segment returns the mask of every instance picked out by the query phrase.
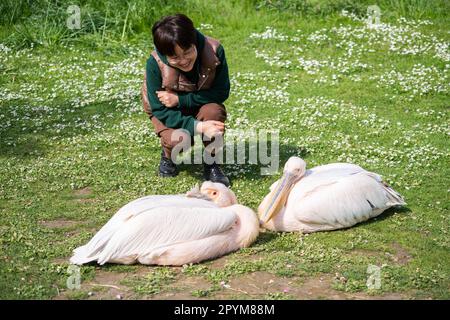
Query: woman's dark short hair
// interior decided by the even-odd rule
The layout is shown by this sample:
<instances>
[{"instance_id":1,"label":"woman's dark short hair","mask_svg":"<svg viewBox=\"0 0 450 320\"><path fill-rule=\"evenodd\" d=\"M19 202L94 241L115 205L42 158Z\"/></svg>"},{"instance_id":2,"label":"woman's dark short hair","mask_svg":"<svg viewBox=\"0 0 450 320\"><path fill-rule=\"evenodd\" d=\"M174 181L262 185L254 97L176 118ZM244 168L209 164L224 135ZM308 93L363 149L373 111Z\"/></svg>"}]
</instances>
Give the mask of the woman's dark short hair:
<instances>
[{"instance_id":1,"label":"woman's dark short hair","mask_svg":"<svg viewBox=\"0 0 450 320\"><path fill-rule=\"evenodd\" d=\"M197 42L196 29L195 29L192 21L185 14L177 14L165 17L155 23L152 28L153 41L157 50L163 55L171 56L175 55L175 47L177 43L184 51L188 49Z\"/></svg>"}]
</instances>

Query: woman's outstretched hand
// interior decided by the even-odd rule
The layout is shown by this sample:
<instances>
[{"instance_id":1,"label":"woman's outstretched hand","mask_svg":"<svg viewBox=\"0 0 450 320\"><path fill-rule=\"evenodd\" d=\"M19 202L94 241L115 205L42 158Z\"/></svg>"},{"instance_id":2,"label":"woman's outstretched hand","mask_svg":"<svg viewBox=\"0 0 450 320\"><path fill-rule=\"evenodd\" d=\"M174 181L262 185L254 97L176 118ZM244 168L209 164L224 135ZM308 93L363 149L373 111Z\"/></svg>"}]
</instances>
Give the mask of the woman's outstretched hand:
<instances>
[{"instance_id":1,"label":"woman's outstretched hand","mask_svg":"<svg viewBox=\"0 0 450 320\"><path fill-rule=\"evenodd\" d=\"M217 135L223 135L225 127L224 123L219 121L211 120L207 120L209 121L198 121L196 124L195 129L197 133L201 133L205 135L210 138L212 138Z\"/></svg>"},{"instance_id":2,"label":"woman's outstretched hand","mask_svg":"<svg viewBox=\"0 0 450 320\"><path fill-rule=\"evenodd\" d=\"M177 94L173 91L169 91L156 91L158 98L163 105L169 108L171 108L177 106L179 103L179 99Z\"/></svg>"}]
</instances>

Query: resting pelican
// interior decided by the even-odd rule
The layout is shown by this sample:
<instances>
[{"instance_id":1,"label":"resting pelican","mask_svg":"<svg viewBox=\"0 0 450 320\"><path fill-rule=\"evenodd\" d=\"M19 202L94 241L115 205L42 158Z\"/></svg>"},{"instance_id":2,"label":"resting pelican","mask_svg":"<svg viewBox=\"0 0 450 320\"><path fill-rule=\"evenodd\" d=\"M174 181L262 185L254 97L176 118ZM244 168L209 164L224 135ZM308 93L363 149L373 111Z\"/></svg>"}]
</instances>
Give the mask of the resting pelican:
<instances>
[{"instance_id":1,"label":"resting pelican","mask_svg":"<svg viewBox=\"0 0 450 320\"><path fill-rule=\"evenodd\" d=\"M377 216L390 207L405 204L403 197L382 181L379 175L365 170L357 165L344 163L334 163L320 166L307 170L305 161L298 157L291 157L285 165L282 178L273 184L270 192L263 200L258 209L262 226L269 230L280 231L300 231L304 233L331 230L350 227L361 222Z\"/></svg>"},{"instance_id":2,"label":"resting pelican","mask_svg":"<svg viewBox=\"0 0 450 320\"><path fill-rule=\"evenodd\" d=\"M132 264L137 262L150 265L180 265L199 262L203 260L214 258L250 245L255 240L259 233L259 222L254 210L238 204L234 193L222 184L207 181L203 183L200 189L183 195L153 195L144 197L131 202L120 209L99 231L87 244L74 250L74 254L70 260L74 264L84 264L95 260L101 265L108 263Z\"/></svg>"}]
</instances>

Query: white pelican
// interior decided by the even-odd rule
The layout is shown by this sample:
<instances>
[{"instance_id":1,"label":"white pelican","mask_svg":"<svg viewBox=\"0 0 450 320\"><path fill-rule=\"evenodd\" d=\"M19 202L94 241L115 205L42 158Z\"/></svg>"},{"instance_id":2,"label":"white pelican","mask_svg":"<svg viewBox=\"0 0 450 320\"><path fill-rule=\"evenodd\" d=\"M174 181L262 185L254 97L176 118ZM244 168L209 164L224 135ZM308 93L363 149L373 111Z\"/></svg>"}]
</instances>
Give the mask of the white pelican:
<instances>
[{"instance_id":1,"label":"white pelican","mask_svg":"<svg viewBox=\"0 0 450 320\"><path fill-rule=\"evenodd\" d=\"M262 226L267 229L277 231L300 231L304 233L331 230L350 227L361 222L377 216L390 207L406 204L401 196L383 181L379 175L365 170L357 165L344 163L334 163L315 167L306 171L306 162L299 157L291 157L285 165L282 178L273 184L270 192L264 199L258 209Z\"/></svg>"},{"instance_id":2,"label":"white pelican","mask_svg":"<svg viewBox=\"0 0 450 320\"><path fill-rule=\"evenodd\" d=\"M203 183L200 190L192 191L184 195L153 195L144 197L131 202L120 209L99 231L87 244L74 250L74 254L69 261L74 264L82 264L94 261L101 265L108 262L112 263L131 264L137 262L150 265L180 265L199 262L203 260L214 258L250 245L255 240L259 233L259 222L254 210L238 204L234 193L222 184L207 181Z\"/></svg>"}]
</instances>

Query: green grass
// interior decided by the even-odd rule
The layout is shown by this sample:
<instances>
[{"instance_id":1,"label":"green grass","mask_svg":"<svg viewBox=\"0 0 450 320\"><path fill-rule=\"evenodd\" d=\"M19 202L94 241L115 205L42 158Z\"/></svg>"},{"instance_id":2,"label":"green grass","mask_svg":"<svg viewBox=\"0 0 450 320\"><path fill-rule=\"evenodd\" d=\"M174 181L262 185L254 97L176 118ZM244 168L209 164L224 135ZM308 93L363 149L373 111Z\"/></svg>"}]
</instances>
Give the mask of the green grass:
<instances>
[{"instance_id":1,"label":"green grass","mask_svg":"<svg viewBox=\"0 0 450 320\"><path fill-rule=\"evenodd\" d=\"M204 33L220 39L225 48L232 78L232 94L226 104L229 115L228 128L280 129L280 169L290 155L300 155L312 166L339 161L352 162L379 173L407 199L407 208L389 211L378 218L350 229L302 236L298 234L262 233L253 247L229 255L220 267L208 262L181 268L125 266L82 266L82 283L88 283L103 271L128 274L120 285L128 286L138 299L167 292L167 288L183 279L202 278L206 287L191 290L191 297L213 298L225 290L220 283L260 272L269 272L275 279L290 278L300 281L332 274L334 288L345 293L363 293L377 296L388 293L399 293L410 298L449 299L449 174L449 67L443 56L436 56L435 43L444 43L448 52L449 32L445 1L392 1L379 1L389 35L407 37L411 42L397 43L400 50L392 50L381 32L362 30L363 23L338 15L342 8L365 14L364 6L351 1L334 2L310 1L296 12L288 8L272 7L263 1L231 2L185 1L178 7L165 7L165 1L148 7L143 1L129 2L146 8L127 15L129 4L121 4L118 10L108 9L106 3L83 2L91 16L78 34L60 34L61 26L49 29L53 22L64 21L64 2L35 2L39 9L32 16L26 2L3 2L15 6L16 16L7 19L2 7L0 34L0 244L0 297L6 299L49 299L63 293L70 299L88 299L87 290L71 291L66 289L68 258L74 248L84 243L124 204L142 195L184 193L201 179L201 166L185 166L177 179L163 179L155 176L161 147L140 104L139 90L145 61L152 46L148 33L149 25L160 15L181 10L191 17L196 25L211 24L213 29L203 28ZM255 209L278 176L261 176L258 165L225 165L240 203ZM382 267L382 288L375 292L366 289L367 268L371 263ZM268 25L289 40L263 39L249 35L264 32ZM410 20L427 19L433 22L398 30L393 27L409 25L396 19L404 15ZM268 292L260 298L271 299L296 298L290 293ZM401 49L414 49L416 45L431 45L430 49L401 55ZM340 25L351 29L353 33L334 32ZM320 68L308 67L313 59L321 62ZM308 62L298 68L298 56ZM50 22L46 25L37 21L47 16ZM318 37L310 42L307 37L316 32ZM254 52L271 57L266 62ZM390 75L392 71L399 72L404 79ZM354 47L352 55L348 55L349 45ZM419 31L420 37L409 37ZM360 32L361 38L351 36Z\"/></svg>"}]
</instances>

